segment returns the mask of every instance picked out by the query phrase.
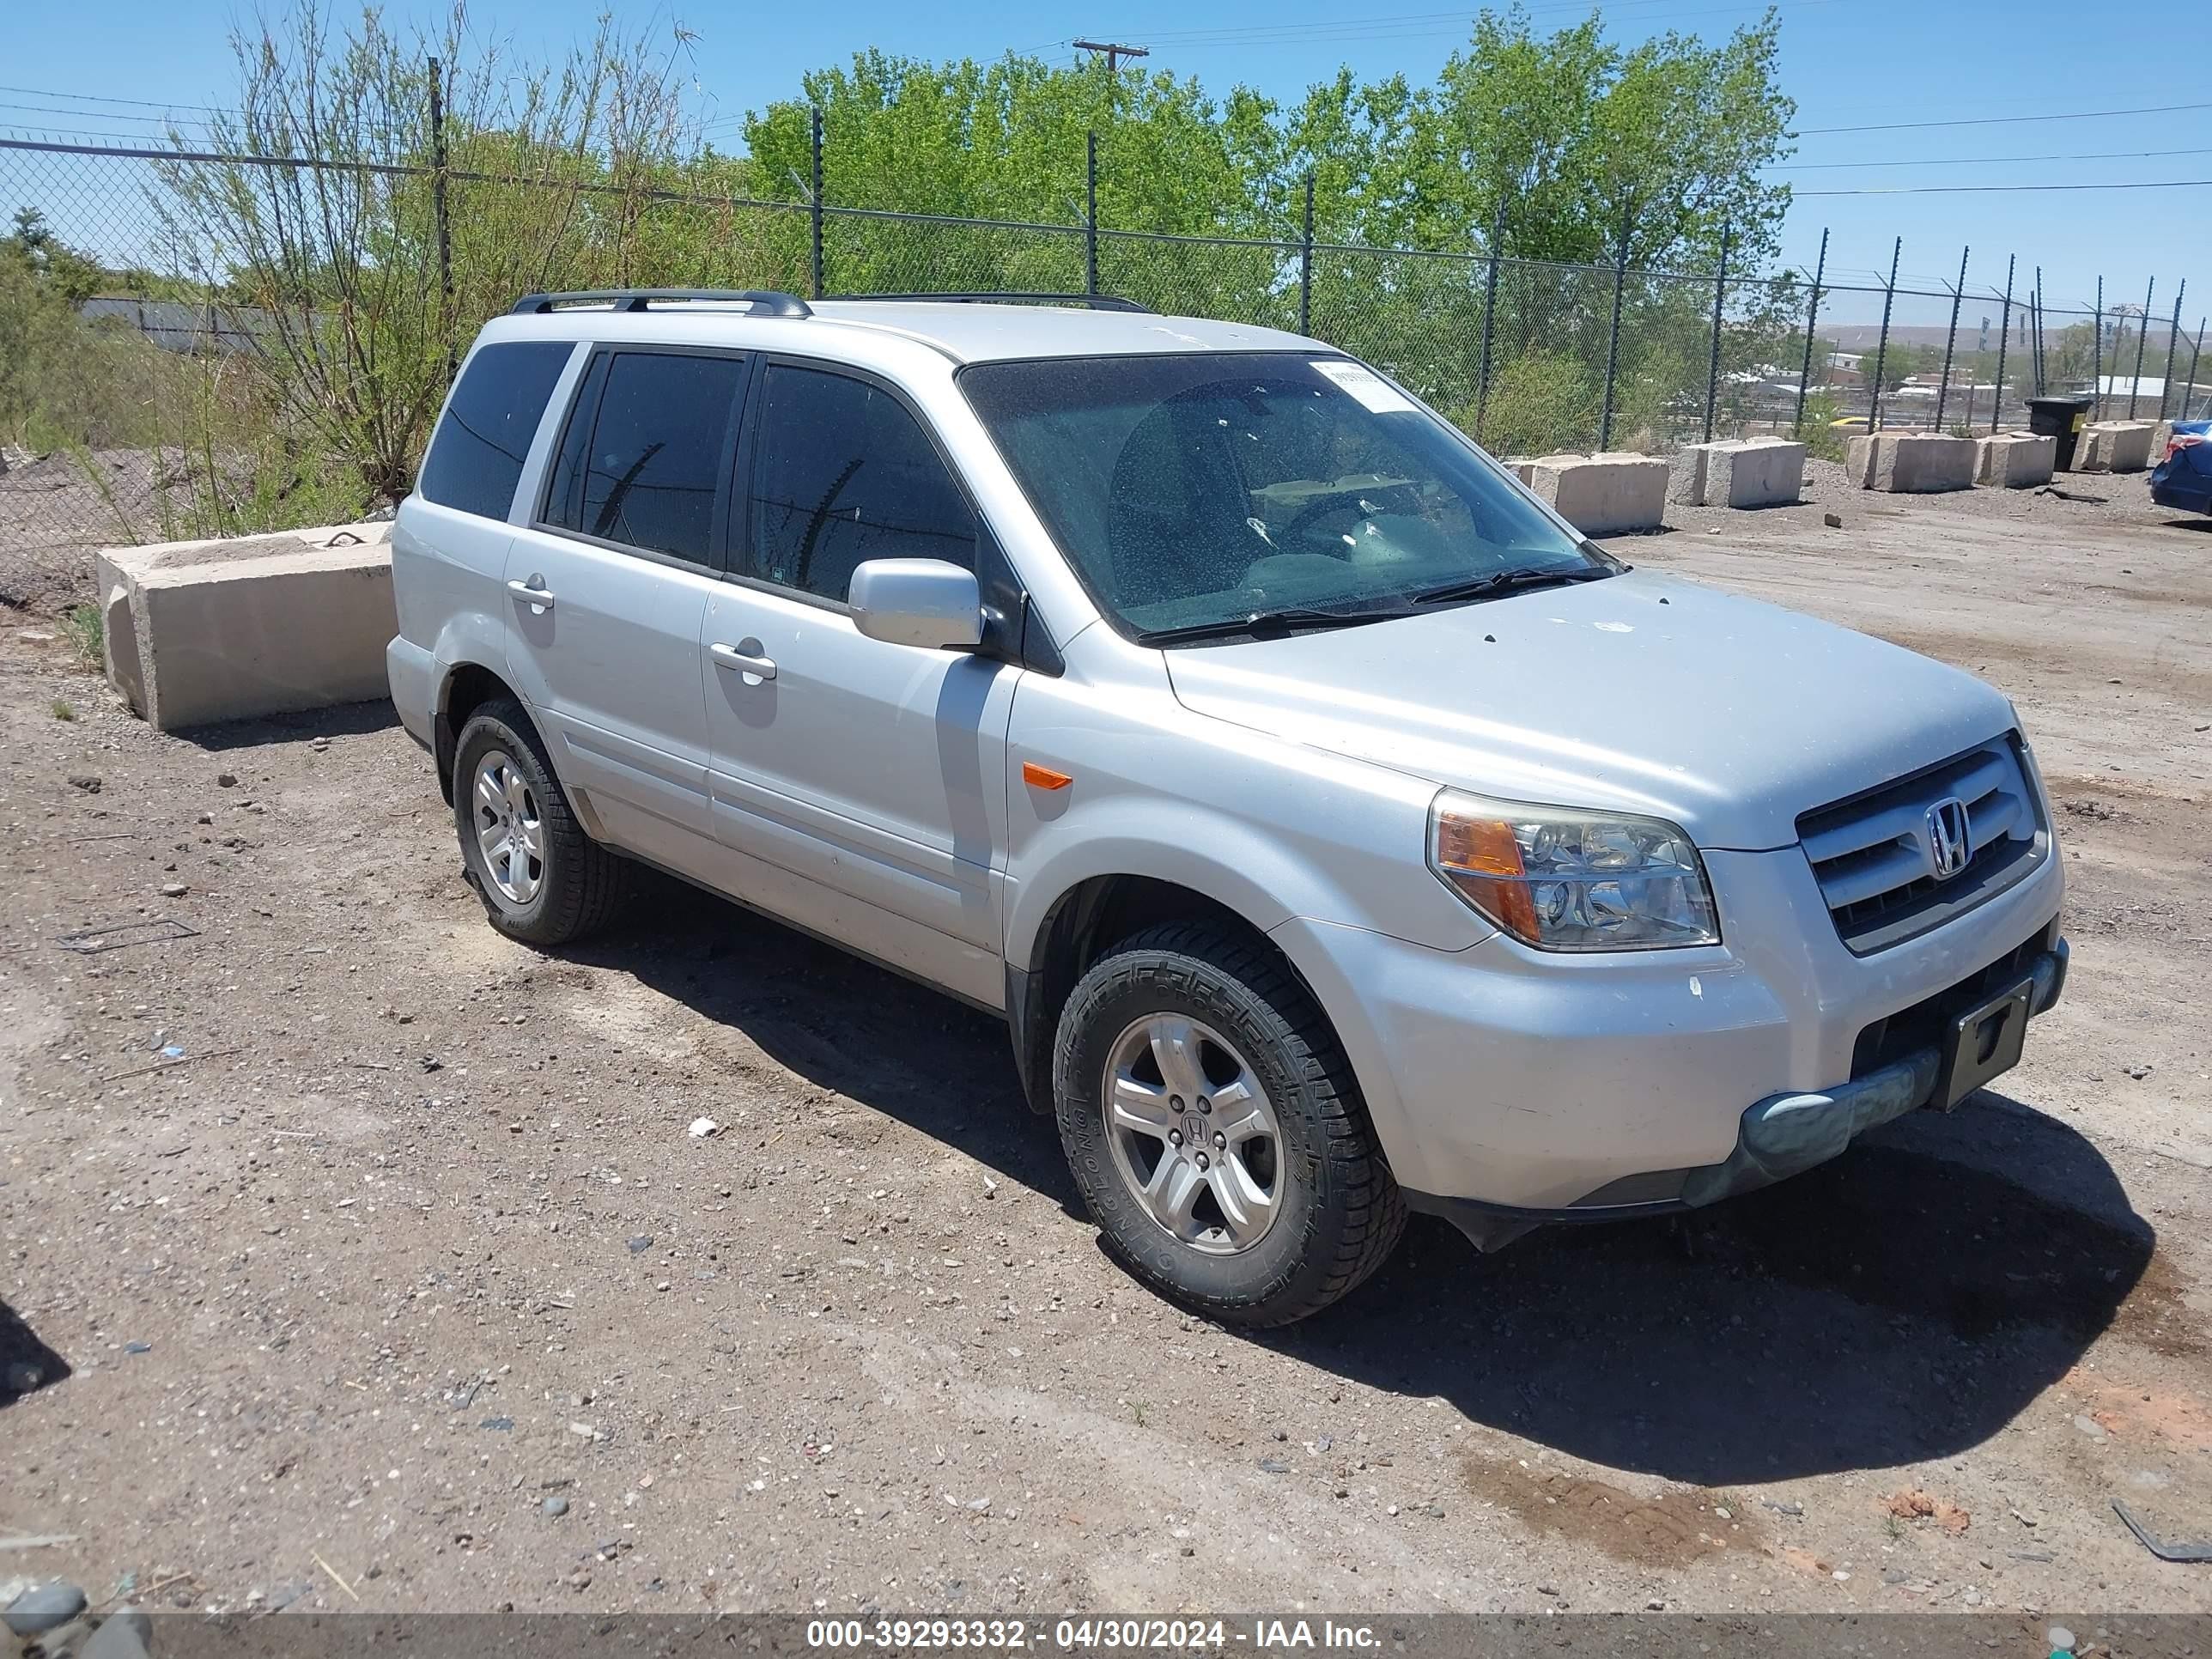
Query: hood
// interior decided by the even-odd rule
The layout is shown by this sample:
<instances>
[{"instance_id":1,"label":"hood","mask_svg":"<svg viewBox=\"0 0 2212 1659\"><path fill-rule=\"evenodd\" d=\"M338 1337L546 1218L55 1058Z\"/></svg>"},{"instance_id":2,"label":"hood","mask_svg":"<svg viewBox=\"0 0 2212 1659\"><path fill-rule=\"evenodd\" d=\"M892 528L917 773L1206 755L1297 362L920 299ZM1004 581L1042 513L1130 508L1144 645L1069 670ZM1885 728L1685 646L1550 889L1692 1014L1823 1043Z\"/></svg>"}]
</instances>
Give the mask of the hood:
<instances>
[{"instance_id":1,"label":"hood","mask_svg":"<svg viewBox=\"0 0 2212 1659\"><path fill-rule=\"evenodd\" d=\"M1658 573L1637 572L1575 586L1541 590L1374 625L1164 653L1176 696L1194 712L1459 787L1511 799L1642 812L1674 821L1704 848L1760 850L1795 844L1796 816L1963 751L2010 727L2014 717L2006 698L1973 677L1891 644L1782 609Z\"/></svg>"}]
</instances>

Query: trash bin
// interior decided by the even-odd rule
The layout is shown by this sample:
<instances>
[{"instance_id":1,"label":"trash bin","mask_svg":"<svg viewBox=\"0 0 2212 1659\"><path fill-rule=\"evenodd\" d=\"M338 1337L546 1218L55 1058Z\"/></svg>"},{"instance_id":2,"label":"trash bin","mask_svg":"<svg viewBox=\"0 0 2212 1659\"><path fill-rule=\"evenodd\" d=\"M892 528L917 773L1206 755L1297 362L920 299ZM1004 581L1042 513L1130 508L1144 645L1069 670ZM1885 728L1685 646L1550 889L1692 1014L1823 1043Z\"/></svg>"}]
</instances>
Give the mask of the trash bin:
<instances>
[{"instance_id":1,"label":"trash bin","mask_svg":"<svg viewBox=\"0 0 2212 1659\"><path fill-rule=\"evenodd\" d=\"M2026 399L2030 414L2030 431L2036 435L2047 435L2056 438L2055 468L2070 471L2078 439L2094 403L2088 396L2039 396Z\"/></svg>"}]
</instances>

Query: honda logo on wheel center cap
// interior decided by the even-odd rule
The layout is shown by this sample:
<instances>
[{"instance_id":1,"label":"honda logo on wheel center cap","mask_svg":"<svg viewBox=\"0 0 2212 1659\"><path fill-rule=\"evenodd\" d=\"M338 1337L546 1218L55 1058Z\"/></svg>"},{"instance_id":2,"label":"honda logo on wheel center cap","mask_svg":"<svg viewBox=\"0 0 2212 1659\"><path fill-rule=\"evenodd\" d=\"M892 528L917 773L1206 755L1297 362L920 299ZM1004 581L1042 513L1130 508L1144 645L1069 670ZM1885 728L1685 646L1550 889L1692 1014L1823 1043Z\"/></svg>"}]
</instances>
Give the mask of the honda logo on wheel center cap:
<instances>
[{"instance_id":1,"label":"honda logo on wheel center cap","mask_svg":"<svg viewBox=\"0 0 2212 1659\"><path fill-rule=\"evenodd\" d=\"M1949 879L1964 869L1972 856L1971 821L1965 802L1955 797L1948 797L1930 805L1925 815L1927 842L1933 874L1939 879Z\"/></svg>"}]
</instances>

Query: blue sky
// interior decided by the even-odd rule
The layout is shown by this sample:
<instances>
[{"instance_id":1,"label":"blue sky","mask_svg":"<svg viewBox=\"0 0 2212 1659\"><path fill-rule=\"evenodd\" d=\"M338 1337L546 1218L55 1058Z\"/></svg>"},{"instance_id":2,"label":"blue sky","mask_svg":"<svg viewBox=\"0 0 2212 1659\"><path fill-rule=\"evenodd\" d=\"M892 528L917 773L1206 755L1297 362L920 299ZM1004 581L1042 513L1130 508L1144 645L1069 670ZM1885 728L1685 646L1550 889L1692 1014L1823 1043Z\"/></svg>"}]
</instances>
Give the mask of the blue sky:
<instances>
[{"instance_id":1,"label":"blue sky","mask_svg":"<svg viewBox=\"0 0 2212 1659\"><path fill-rule=\"evenodd\" d=\"M1781 0L1784 88L1797 100L1802 139L1784 175L1802 192L1896 186L2212 179L2212 143L2196 145L2208 109L2057 121L2015 118L2212 102L2193 54L2162 58L2160 22L2041 0ZM1151 65L1194 75L1218 94L1241 82L1286 100L1344 63L1364 78L1399 71L1426 80L1465 36L1468 15L1437 9L1437 0L1220 0L1176 7L1156 0L1054 0L1048 6L985 0L945 8L869 0L809 6L683 5L672 13L698 35L690 57L700 94L725 117L795 92L801 72L869 46L927 57L994 56L1010 48L1067 58L1073 36L1150 45ZM1785 228L1784 258L1810 268L1824 225L1831 228L1830 279L1873 283L1888 262L1892 237L1903 235L1902 282L1934 289L1956 277L1962 244L1972 244L1971 287L2002 285L2008 253L2020 255L2021 290L2039 260L2052 308L2087 303L2100 272L2111 301L2141 304L2146 279L2157 277L2154 315L2168 317L2177 280L2192 277L2184 326L2212 308L2212 188L2187 189L1967 194L1800 196ZM64 6L17 7L0 80L0 137L131 132L151 110L81 96L220 106L235 85L226 37L240 9L204 0L106 0L94 28ZM589 30L603 0L476 0L474 26L529 54L557 51ZM1713 0L1617 0L1601 8L1615 37L1630 41L1666 27L1717 36L1756 16L1760 8ZM1588 5L1531 0L1536 23L1556 27L1587 14ZM1899 321L1942 322L1948 304L1900 301ZM1879 301L1839 295L1836 320L1879 318ZM1847 133L1813 130L1935 121L1980 123ZM1995 307L1969 297L1966 331Z\"/></svg>"}]
</instances>

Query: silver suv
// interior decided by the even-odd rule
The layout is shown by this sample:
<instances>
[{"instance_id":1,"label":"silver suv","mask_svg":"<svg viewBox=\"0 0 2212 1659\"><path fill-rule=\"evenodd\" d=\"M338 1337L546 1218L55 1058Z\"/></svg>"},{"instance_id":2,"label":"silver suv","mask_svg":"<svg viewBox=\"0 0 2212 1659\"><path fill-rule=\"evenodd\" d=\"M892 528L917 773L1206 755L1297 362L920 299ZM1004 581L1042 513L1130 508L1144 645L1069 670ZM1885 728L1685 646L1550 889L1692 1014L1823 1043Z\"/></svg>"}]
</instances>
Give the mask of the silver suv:
<instances>
[{"instance_id":1,"label":"silver suv","mask_svg":"<svg viewBox=\"0 0 2212 1659\"><path fill-rule=\"evenodd\" d=\"M1301 1318L1342 1296L1387 1258L1409 1208L1444 1215L1486 1249L1542 1222L1652 1215L1702 1205L1803 1170L1914 1107L1948 1109L2019 1059L2026 1024L2060 994L2062 873L2047 797L2009 702L1973 678L1886 643L1620 561L1582 537L1389 377L1310 338L1079 299L1053 305L629 291L529 298L483 331L458 380L392 541L400 634L388 648L393 699L453 805L465 868L498 930L559 946L613 918L635 864L668 871L1005 1016L1028 1100L1054 1115L1077 1182L1112 1249L1145 1281L1216 1318L1261 1326Z\"/></svg>"}]
</instances>

